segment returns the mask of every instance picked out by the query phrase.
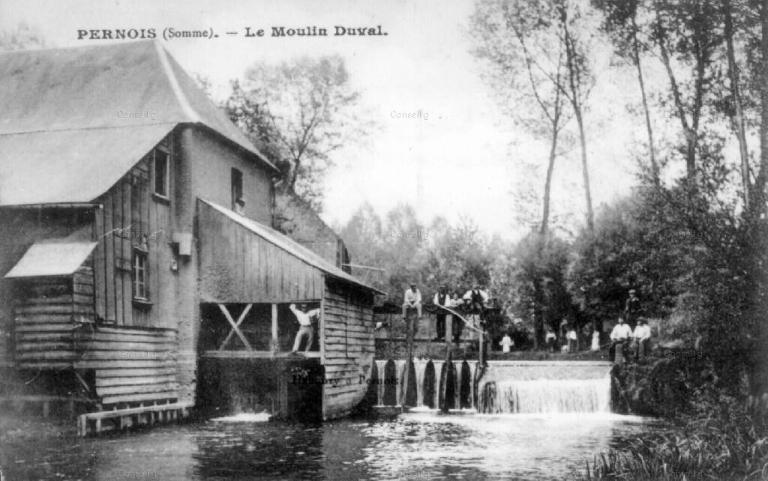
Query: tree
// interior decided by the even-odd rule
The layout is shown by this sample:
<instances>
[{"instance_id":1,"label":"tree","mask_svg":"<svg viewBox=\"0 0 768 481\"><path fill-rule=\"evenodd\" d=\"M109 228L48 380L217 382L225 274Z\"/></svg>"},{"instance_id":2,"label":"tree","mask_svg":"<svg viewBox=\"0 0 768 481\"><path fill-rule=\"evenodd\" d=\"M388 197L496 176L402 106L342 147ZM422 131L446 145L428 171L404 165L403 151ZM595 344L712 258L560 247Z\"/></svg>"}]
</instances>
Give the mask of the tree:
<instances>
[{"instance_id":1,"label":"tree","mask_svg":"<svg viewBox=\"0 0 768 481\"><path fill-rule=\"evenodd\" d=\"M539 231L542 236L546 236L549 228L551 187L561 131L568 120L563 108L565 99L561 86L564 80L565 59L563 46L553 29L542 28L542 19L553 16L552 7L545 2L529 2L520 0L512 2L491 0L477 3L472 19L476 43L475 55L486 61L488 68L487 78L505 107L504 111L535 136L549 141L549 152L541 202L542 206ZM559 46L553 50L552 44Z\"/></svg>"},{"instance_id":2,"label":"tree","mask_svg":"<svg viewBox=\"0 0 768 481\"><path fill-rule=\"evenodd\" d=\"M602 27L611 37L616 55L623 59L627 59L635 68L640 92L648 142L649 166L653 183L658 185L660 181L660 167L657 159L646 83L643 66L642 54L648 50L648 41L640 38L643 33L638 23L638 11L641 0L593 0L592 4L604 14Z\"/></svg>"},{"instance_id":3,"label":"tree","mask_svg":"<svg viewBox=\"0 0 768 481\"><path fill-rule=\"evenodd\" d=\"M577 125L580 143L583 183L586 205L586 224L588 229L592 230L594 226L594 216L591 193L584 114L591 90L594 85L594 77L590 67L587 46L587 41L582 37L587 36L584 28L579 29L578 23L584 14L581 9L576 3L565 0L559 0L555 2L559 17L562 42L565 50L566 64L566 77L565 86L561 85L561 90L570 102Z\"/></svg>"},{"instance_id":4,"label":"tree","mask_svg":"<svg viewBox=\"0 0 768 481\"><path fill-rule=\"evenodd\" d=\"M253 65L246 73L244 83L234 82L232 93L225 104L231 119L273 158L283 171L282 188L294 191L318 211L322 208L322 182L325 172L333 162L331 154L347 142L361 140L368 126L356 114L360 94L351 88L345 63L340 56L327 56L317 58L304 57L275 65L260 63Z\"/></svg>"}]
</instances>

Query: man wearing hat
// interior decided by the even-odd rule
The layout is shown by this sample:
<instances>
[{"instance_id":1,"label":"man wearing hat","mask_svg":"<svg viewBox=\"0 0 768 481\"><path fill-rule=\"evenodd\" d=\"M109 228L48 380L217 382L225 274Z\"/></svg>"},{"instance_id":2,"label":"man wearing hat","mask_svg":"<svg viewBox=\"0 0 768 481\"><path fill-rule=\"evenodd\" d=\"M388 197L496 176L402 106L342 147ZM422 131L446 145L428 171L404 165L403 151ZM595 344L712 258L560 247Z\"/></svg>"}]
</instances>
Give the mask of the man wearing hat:
<instances>
[{"instance_id":1,"label":"man wearing hat","mask_svg":"<svg viewBox=\"0 0 768 481\"><path fill-rule=\"evenodd\" d=\"M645 318L640 318L636 327L633 333L633 339L635 346L635 361L638 361L641 357L643 358L647 355L650 346L651 330Z\"/></svg>"},{"instance_id":2,"label":"man wearing hat","mask_svg":"<svg viewBox=\"0 0 768 481\"><path fill-rule=\"evenodd\" d=\"M406 290L404 294L404 302L402 306L402 311L403 319L406 319L407 309L411 308L415 308L417 311L418 318L422 318L422 297L420 292L417 288L415 282L411 282L409 289Z\"/></svg>"},{"instance_id":3,"label":"man wearing hat","mask_svg":"<svg viewBox=\"0 0 768 481\"><path fill-rule=\"evenodd\" d=\"M624 316L626 323L632 328L634 328L641 310L641 306L640 299L637 297L635 289L629 289L629 295L625 303Z\"/></svg>"},{"instance_id":4,"label":"man wearing hat","mask_svg":"<svg viewBox=\"0 0 768 481\"><path fill-rule=\"evenodd\" d=\"M436 335L435 342L444 339L446 327L445 323L446 321L447 311L439 307L436 313ZM448 291L447 286L443 285L435 295L432 303L437 306L452 307L452 301Z\"/></svg>"}]
</instances>

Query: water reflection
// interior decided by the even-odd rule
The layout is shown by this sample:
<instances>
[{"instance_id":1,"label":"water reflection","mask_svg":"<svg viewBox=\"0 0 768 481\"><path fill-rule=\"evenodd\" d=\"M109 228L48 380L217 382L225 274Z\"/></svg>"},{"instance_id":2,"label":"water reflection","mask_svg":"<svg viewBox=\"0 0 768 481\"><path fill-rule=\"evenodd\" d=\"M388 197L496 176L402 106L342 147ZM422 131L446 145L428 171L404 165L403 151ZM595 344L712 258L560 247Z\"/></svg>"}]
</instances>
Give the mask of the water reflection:
<instances>
[{"instance_id":1,"label":"water reflection","mask_svg":"<svg viewBox=\"0 0 768 481\"><path fill-rule=\"evenodd\" d=\"M404 414L397 419L385 421L345 420L314 426L256 422L208 422L179 426L168 426L134 434L88 439L52 439L17 442L0 447L0 464L7 479L77 480L231 480L272 479L378 480L475 479L559 479L602 450L661 427L644 419L603 413L553 416L511 414L495 415L456 414L444 416L431 412Z\"/></svg>"}]
</instances>

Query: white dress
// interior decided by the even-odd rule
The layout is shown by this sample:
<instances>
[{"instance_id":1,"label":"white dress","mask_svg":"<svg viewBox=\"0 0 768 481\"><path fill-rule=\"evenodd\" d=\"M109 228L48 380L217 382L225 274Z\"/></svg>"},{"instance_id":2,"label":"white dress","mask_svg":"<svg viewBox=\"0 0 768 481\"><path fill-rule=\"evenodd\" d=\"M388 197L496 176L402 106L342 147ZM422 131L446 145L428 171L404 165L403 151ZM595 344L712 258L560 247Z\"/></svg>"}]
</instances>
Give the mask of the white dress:
<instances>
[{"instance_id":1,"label":"white dress","mask_svg":"<svg viewBox=\"0 0 768 481\"><path fill-rule=\"evenodd\" d=\"M598 331L594 331L592 335L591 348L592 351L599 351L600 349L600 338L599 333Z\"/></svg>"}]
</instances>

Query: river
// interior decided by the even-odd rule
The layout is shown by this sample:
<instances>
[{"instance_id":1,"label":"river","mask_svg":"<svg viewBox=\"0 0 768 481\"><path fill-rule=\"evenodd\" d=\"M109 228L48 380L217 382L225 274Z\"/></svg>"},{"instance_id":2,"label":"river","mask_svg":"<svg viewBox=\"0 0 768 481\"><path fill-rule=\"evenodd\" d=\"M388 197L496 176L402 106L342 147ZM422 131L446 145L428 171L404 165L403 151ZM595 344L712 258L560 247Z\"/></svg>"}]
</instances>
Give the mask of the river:
<instances>
[{"instance_id":1,"label":"river","mask_svg":"<svg viewBox=\"0 0 768 481\"><path fill-rule=\"evenodd\" d=\"M604 450L624 444L628 439L662 428L658 422L644 418L603 413L569 414L507 414L489 415L461 412L445 415L426 410L378 420L345 419L312 426L263 421L258 415L248 415L167 426L129 433L82 439L69 434L57 436L10 438L0 447L0 466L5 480L96 480L100 481L187 480L316 479L329 481L368 479L374 480L505 479L546 480L562 479Z\"/></svg>"}]
</instances>

